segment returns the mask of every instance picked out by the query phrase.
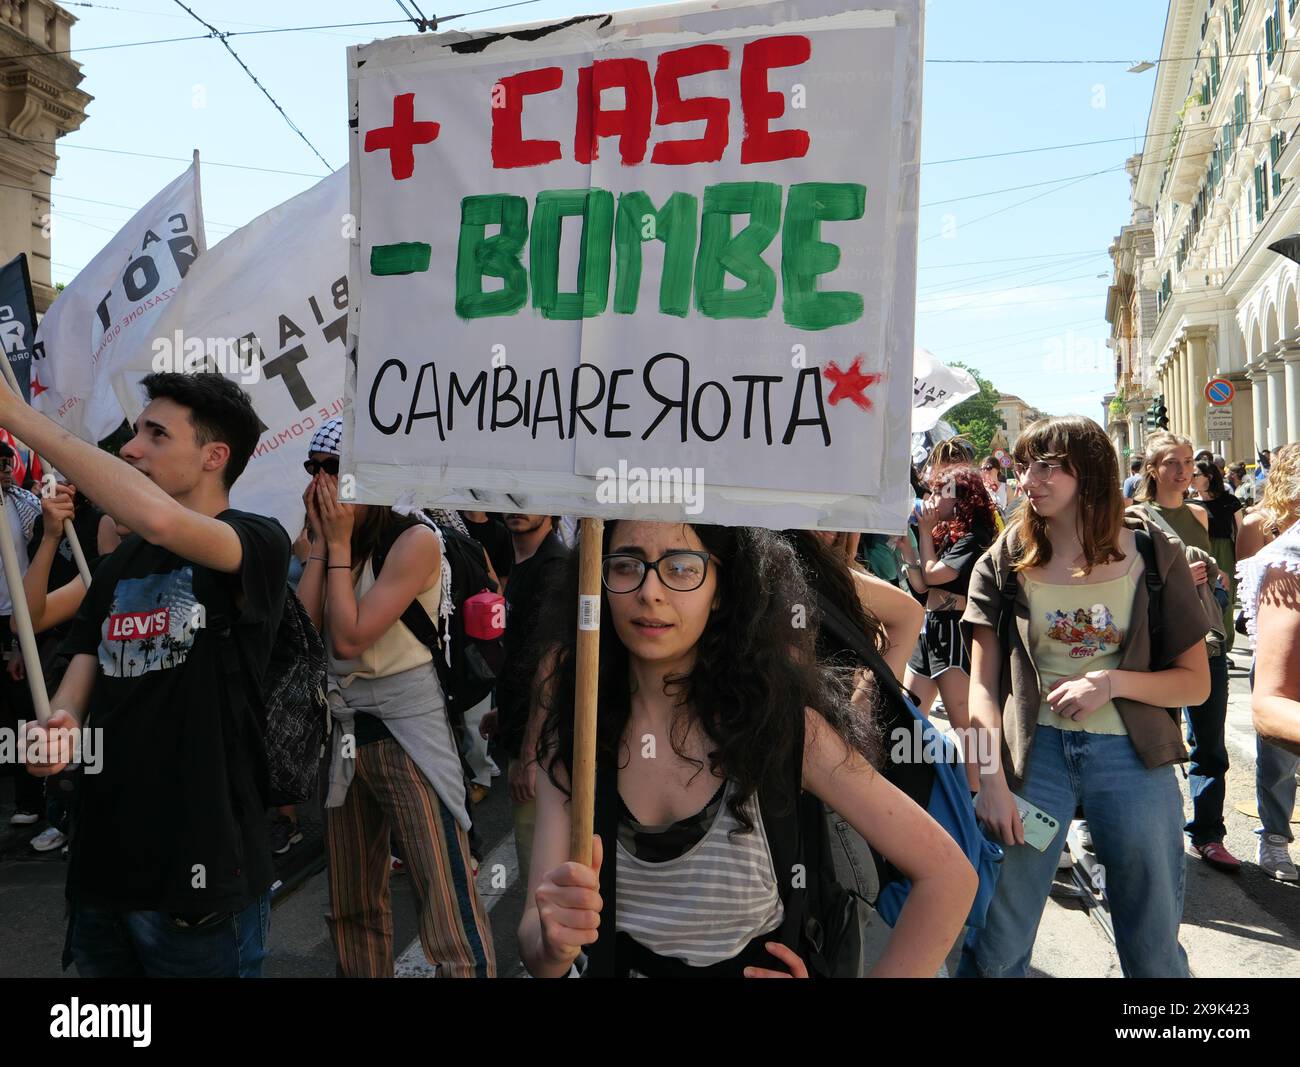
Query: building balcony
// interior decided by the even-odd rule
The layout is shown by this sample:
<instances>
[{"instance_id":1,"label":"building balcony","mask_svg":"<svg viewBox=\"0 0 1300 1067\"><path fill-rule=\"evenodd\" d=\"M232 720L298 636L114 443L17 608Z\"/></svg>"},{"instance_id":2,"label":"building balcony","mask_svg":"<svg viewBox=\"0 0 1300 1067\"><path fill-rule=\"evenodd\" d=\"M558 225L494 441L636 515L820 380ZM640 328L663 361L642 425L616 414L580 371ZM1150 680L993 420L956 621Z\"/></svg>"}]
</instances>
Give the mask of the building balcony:
<instances>
[{"instance_id":1,"label":"building balcony","mask_svg":"<svg viewBox=\"0 0 1300 1067\"><path fill-rule=\"evenodd\" d=\"M52 0L0 0L0 24L56 52L63 53L70 48L70 27L76 19Z\"/></svg>"},{"instance_id":2,"label":"building balcony","mask_svg":"<svg viewBox=\"0 0 1300 1067\"><path fill-rule=\"evenodd\" d=\"M1205 176L1209 156L1212 150L1218 127L1209 122L1211 107L1193 106L1188 109L1175 137L1167 184L1168 194L1174 202L1185 205L1193 202Z\"/></svg>"}]
</instances>

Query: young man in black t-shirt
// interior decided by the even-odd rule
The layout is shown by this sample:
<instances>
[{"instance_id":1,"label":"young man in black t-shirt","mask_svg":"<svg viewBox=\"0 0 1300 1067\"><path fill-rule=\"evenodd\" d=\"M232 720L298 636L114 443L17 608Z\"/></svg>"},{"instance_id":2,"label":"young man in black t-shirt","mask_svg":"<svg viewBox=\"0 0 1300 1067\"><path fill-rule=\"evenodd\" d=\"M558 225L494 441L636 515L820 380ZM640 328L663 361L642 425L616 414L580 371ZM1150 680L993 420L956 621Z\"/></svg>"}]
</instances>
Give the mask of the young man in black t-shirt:
<instances>
[{"instance_id":1,"label":"young man in black t-shirt","mask_svg":"<svg viewBox=\"0 0 1300 1067\"><path fill-rule=\"evenodd\" d=\"M98 731L98 774L82 774L74 815L67 890L71 913L64 963L75 960L80 976L260 976L266 941L272 868L264 815L265 756L259 716L246 690L258 688L282 615L290 543L277 521L229 508L229 490L257 446L260 424L244 391L219 375L152 374L142 381L150 399L119 459L71 436L0 389L0 422L36 449L94 501L135 532L101 562L63 649L72 657L45 727L29 725L29 740L49 743L48 763L28 765L36 775L57 773L70 757L64 730L84 725ZM230 692L221 657L222 640L232 640L248 673L243 692ZM219 619L230 625L229 639L206 624Z\"/></svg>"},{"instance_id":2,"label":"young man in black t-shirt","mask_svg":"<svg viewBox=\"0 0 1300 1067\"><path fill-rule=\"evenodd\" d=\"M513 565L505 593L506 607L505 660L497 688L498 717L494 725L496 743L509 756L508 779L513 803L517 857L522 875L529 870L535 813L535 792L538 767L536 752L539 722L530 722L529 694L531 679L522 676L522 665L537 623L544 597L553 595L570 552L556 533L552 516L508 513L503 517L513 543Z\"/></svg>"}]
</instances>

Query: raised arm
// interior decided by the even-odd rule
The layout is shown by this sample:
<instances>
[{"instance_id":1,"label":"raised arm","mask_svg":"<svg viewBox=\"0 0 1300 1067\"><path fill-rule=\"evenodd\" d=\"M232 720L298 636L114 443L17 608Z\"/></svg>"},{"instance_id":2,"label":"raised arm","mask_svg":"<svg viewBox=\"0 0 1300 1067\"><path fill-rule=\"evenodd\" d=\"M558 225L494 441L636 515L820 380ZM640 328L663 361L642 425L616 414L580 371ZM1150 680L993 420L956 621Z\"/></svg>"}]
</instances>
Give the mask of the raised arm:
<instances>
[{"instance_id":1,"label":"raised arm","mask_svg":"<svg viewBox=\"0 0 1300 1067\"><path fill-rule=\"evenodd\" d=\"M228 524L195 512L174 500L165 491L126 462L79 439L20 401L8 389L0 389L0 423L81 488L82 492L148 542L170 550L185 559L224 573L237 573L242 562L242 546L238 536ZM145 432L164 434L181 428L150 427ZM213 444L213 449L228 449L225 444Z\"/></svg>"},{"instance_id":2,"label":"raised arm","mask_svg":"<svg viewBox=\"0 0 1300 1067\"><path fill-rule=\"evenodd\" d=\"M897 678L901 679L924 620L924 607L902 589L874 576L852 569L852 573L859 598L865 611L879 620L884 627L889 647L883 658Z\"/></svg>"},{"instance_id":3,"label":"raised arm","mask_svg":"<svg viewBox=\"0 0 1300 1067\"><path fill-rule=\"evenodd\" d=\"M74 486L65 483L56 485L54 493L42 497L43 537L24 577L24 592L34 630L38 632L60 624L73 616L85 593L86 587L79 577L47 595L51 566L63 533L63 521L74 517L73 498L76 490ZM11 617L10 624L16 633L16 619Z\"/></svg>"},{"instance_id":4,"label":"raised arm","mask_svg":"<svg viewBox=\"0 0 1300 1067\"><path fill-rule=\"evenodd\" d=\"M309 538L309 552L297 589L297 595L318 632L322 630L324 619L325 591L327 572L327 549L316 505L316 489L318 474L308 485L303 495Z\"/></svg>"},{"instance_id":5,"label":"raised arm","mask_svg":"<svg viewBox=\"0 0 1300 1067\"><path fill-rule=\"evenodd\" d=\"M872 972L871 977L933 977L958 937L979 884L975 871L952 837L918 805L869 766L857 752L850 750L817 711L806 709L803 786L844 817L868 842L911 880L911 888L888 945Z\"/></svg>"},{"instance_id":6,"label":"raised arm","mask_svg":"<svg viewBox=\"0 0 1300 1067\"><path fill-rule=\"evenodd\" d=\"M332 489L325 486L317 494L317 504L328 546L325 609L329 639L336 655L342 658L353 658L371 646L396 623L418 594L440 578L441 554L437 532L422 524L413 525L397 538L375 583L358 601L353 587L350 548L353 506L331 499Z\"/></svg>"}]
</instances>

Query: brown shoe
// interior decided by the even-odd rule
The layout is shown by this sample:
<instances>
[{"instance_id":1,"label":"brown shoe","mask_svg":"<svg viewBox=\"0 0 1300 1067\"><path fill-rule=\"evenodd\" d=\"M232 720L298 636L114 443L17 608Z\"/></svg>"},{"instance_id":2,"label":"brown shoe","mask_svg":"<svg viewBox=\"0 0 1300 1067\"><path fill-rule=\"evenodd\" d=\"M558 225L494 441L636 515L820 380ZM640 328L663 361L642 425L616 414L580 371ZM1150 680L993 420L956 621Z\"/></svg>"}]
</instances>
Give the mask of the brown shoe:
<instances>
[{"instance_id":1,"label":"brown shoe","mask_svg":"<svg viewBox=\"0 0 1300 1067\"><path fill-rule=\"evenodd\" d=\"M488 795L489 789L488 787L478 783L470 783L468 790L468 798L471 805L477 805Z\"/></svg>"},{"instance_id":2,"label":"brown shoe","mask_svg":"<svg viewBox=\"0 0 1300 1067\"><path fill-rule=\"evenodd\" d=\"M1195 851L1205 861L1213 867L1226 873L1239 874L1242 862L1232 855L1221 842L1212 842L1199 846L1195 846Z\"/></svg>"}]
</instances>

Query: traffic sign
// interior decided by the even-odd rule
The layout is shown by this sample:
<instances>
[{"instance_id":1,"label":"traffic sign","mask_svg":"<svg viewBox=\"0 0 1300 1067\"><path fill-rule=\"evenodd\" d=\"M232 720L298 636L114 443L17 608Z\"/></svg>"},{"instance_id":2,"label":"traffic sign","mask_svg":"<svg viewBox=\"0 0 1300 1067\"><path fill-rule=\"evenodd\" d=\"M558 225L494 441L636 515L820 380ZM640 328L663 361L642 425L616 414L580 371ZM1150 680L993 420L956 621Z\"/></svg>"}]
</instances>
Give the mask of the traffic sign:
<instances>
[{"instance_id":1,"label":"traffic sign","mask_svg":"<svg viewBox=\"0 0 1300 1067\"><path fill-rule=\"evenodd\" d=\"M1204 395L1211 405L1220 406L1230 404L1235 395L1235 388L1231 381L1225 378L1217 377L1208 381L1204 390Z\"/></svg>"},{"instance_id":2,"label":"traffic sign","mask_svg":"<svg viewBox=\"0 0 1300 1067\"><path fill-rule=\"evenodd\" d=\"M1206 419L1207 434L1212 440L1221 441L1231 441L1233 434L1233 422L1232 409L1219 406L1207 408Z\"/></svg>"}]
</instances>

